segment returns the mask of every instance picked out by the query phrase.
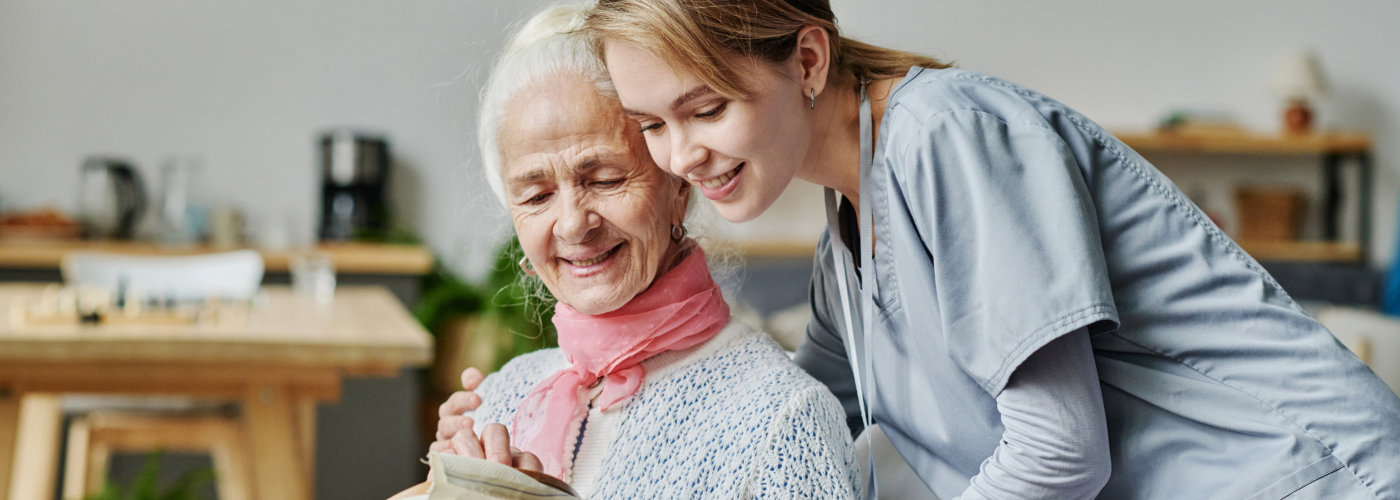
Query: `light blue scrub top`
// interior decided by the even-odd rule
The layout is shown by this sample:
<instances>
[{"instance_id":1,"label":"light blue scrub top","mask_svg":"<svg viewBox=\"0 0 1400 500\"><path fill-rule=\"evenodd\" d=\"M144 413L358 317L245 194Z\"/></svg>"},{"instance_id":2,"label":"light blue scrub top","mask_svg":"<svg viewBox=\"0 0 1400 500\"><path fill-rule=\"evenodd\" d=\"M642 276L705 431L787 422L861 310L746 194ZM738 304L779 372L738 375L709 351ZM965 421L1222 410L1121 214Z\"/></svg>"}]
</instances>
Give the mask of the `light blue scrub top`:
<instances>
[{"instance_id":1,"label":"light blue scrub top","mask_svg":"<svg viewBox=\"0 0 1400 500\"><path fill-rule=\"evenodd\" d=\"M1087 119L1050 98L1001 80L968 71L913 68L891 93L879 132L873 165L863 175L862 196L874 216L875 316L869 356L873 378L865 387L874 420L932 491L946 499L960 494L998 444L1003 431L995 400L1013 371L1033 352L1059 336L1085 327L1090 331L1110 438L1112 473L1099 498L1394 498L1400 495L1400 400L1361 362L1289 298L1279 285L1147 161ZM820 240L812 286L813 320L797 360L842 399L853 428L861 422L842 334L844 324L829 231ZM856 233L849 217L840 229L849 243ZM850 303L861 305L860 292L852 285ZM847 268L852 283L860 283L856 270ZM856 332L856 346L866 345L862 332Z\"/></svg>"}]
</instances>

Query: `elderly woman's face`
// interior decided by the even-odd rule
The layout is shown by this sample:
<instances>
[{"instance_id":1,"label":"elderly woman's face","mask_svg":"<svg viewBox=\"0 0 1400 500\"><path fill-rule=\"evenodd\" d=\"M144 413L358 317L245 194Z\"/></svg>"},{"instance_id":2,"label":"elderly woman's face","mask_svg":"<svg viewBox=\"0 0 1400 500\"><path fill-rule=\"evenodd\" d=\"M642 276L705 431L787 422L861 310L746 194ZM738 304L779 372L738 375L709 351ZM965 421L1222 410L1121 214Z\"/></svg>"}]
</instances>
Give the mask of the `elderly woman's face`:
<instances>
[{"instance_id":1,"label":"elderly woman's face","mask_svg":"<svg viewBox=\"0 0 1400 500\"><path fill-rule=\"evenodd\" d=\"M508 104L501 130L502 177L509 210L524 252L549 290L560 301L587 315L613 311L647 288L656 277L673 265L678 247L669 237L671 226L683 221L689 186L656 167L647 151L637 123L625 117L618 102L602 97L587 79L560 77L520 91Z\"/></svg>"}]
</instances>

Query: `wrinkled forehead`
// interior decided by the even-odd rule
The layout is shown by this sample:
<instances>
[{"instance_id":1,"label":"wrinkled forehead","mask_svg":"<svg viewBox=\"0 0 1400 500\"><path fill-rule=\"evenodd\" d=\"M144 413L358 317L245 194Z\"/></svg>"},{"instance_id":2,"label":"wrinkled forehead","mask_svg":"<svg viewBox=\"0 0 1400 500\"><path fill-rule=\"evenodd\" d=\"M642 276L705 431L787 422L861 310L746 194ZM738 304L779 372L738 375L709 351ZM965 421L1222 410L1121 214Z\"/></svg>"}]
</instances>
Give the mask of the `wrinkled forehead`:
<instances>
[{"instance_id":1,"label":"wrinkled forehead","mask_svg":"<svg viewBox=\"0 0 1400 500\"><path fill-rule=\"evenodd\" d=\"M524 174L518 170L527 169L594 166L598 164L625 164L629 167L643 158L648 159L637 123L625 116L619 103L614 99L601 95L593 84L585 79L558 77L521 89L507 104L500 134L500 146L503 163L502 175L507 181Z\"/></svg>"}]
</instances>

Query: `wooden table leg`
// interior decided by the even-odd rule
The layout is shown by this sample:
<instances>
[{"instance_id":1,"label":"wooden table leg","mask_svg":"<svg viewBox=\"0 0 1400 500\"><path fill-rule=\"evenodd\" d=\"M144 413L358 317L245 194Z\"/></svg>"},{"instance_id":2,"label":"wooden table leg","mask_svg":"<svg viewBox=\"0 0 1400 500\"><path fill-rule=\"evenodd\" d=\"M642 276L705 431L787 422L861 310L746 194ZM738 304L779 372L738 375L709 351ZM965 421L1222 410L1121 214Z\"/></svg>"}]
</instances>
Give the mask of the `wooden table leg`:
<instances>
[{"instance_id":1,"label":"wooden table leg","mask_svg":"<svg viewBox=\"0 0 1400 500\"><path fill-rule=\"evenodd\" d=\"M0 493L6 493L6 498L8 498L12 470L15 460L15 443L18 432L20 402L20 394L9 387L0 386Z\"/></svg>"},{"instance_id":2,"label":"wooden table leg","mask_svg":"<svg viewBox=\"0 0 1400 500\"><path fill-rule=\"evenodd\" d=\"M86 417L81 417L73 420L69 427L64 468L64 480L61 496L65 499L84 498L98 488L89 480L89 462L88 458L91 445L90 425Z\"/></svg>"},{"instance_id":3,"label":"wooden table leg","mask_svg":"<svg viewBox=\"0 0 1400 500\"><path fill-rule=\"evenodd\" d=\"M10 486L10 498L44 498L52 495L56 484L59 449L62 437L62 410L59 396L53 394L27 393L20 399L19 435L15 447L17 459L12 467L13 475Z\"/></svg>"},{"instance_id":4,"label":"wooden table leg","mask_svg":"<svg viewBox=\"0 0 1400 500\"><path fill-rule=\"evenodd\" d=\"M261 384L252 387L243 400L243 408L245 423L249 435L254 480L257 493L256 498L263 500L290 500L310 498L309 480L303 475L304 463L300 455L296 413L299 403L284 385Z\"/></svg>"},{"instance_id":5,"label":"wooden table leg","mask_svg":"<svg viewBox=\"0 0 1400 500\"><path fill-rule=\"evenodd\" d=\"M297 407L297 423L300 440L300 448L306 480L309 486L315 485L316 431L316 415L317 405L314 400L302 399Z\"/></svg>"}]
</instances>

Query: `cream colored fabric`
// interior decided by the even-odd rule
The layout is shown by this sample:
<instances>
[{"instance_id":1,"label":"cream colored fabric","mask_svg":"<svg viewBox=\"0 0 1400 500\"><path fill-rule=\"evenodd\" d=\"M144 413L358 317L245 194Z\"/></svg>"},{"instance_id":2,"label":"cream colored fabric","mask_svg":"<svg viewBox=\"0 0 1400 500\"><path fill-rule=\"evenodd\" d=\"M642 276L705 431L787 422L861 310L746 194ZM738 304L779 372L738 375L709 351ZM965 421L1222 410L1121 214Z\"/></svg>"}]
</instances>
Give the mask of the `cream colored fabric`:
<instances>
[{"instance_id":1,"label":"cream colored fabric","mask_svg":"<svg viewBox=\"0 0 1400 500\"><path fill-rule=\"evenodd\" d=\"M868 458L873 446L875 467L879 485L879 499L904 500L939 500L894 447L878 424L874 424L855 438L856 463L863 468L868 466ZM864 432L872 432L870 441L865 440Z\"/></svg>"},{"instance_id":2,"label":"cream colored fabric","mask_svg":"<svg viewBox=\"0 0 1400 500\"><path fill-rule=\"evenodd\" d=\"M512 467L480 459L435 453L428 456L431 469L432 485L428 495L413 497L405 500L466 500L489 499L532 500L543 499L571 499L578 498L541 483Z\"/></svg>"}]
</instances>

